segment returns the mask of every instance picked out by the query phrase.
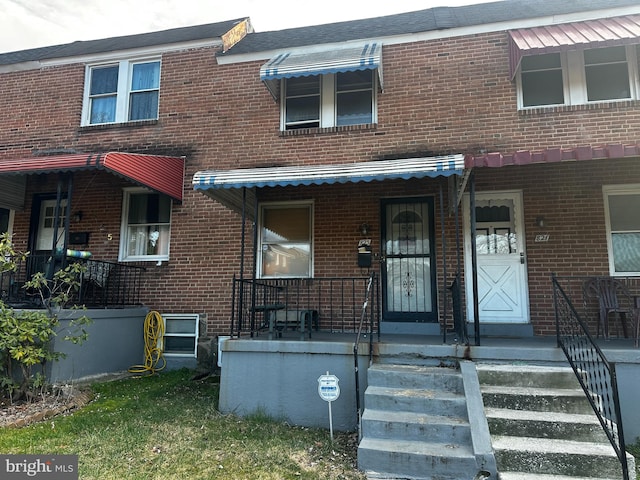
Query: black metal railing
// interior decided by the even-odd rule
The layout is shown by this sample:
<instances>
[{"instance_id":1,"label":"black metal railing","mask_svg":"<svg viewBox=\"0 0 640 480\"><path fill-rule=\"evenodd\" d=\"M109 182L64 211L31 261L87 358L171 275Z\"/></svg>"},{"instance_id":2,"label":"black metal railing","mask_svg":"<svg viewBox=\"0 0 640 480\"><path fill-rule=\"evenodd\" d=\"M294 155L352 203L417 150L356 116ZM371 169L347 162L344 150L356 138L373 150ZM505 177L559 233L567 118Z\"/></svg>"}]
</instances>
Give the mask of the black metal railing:
<instances>
[{"instance_id":1,"label":"black metal railing","mask_svg":"<svg viewBox=\"0 0 640 480\"><path fill-rule=\"evenodd\" d=\"M254 336L269 330L270 326L279 330L277 334L282 334L285 330L299 328L301 317L305 322L305 327L309 333L320 330L335 333L356 333L358 328L361 315L362 304L370 277L340 277L269 279L240 279L233 277L231 332L232 336L250 335ZM377 297L373 294L373 300L368 305L367 314L375 318L374 325L380 325L375 301ZM377 276L372 289L377 292Z\"/></svg>"},{"instance_id":2,"label":"black metal railing","mask_svg":"<svg viewBox=\"0 0 640 480\"><path fill-rule=\"evenodd\" d=\"M34 274L40 272L50 276L58 269L71 262L79 262L83 264L84 270L80 278L80 286L71 299L72 304L83 305L89 308L121 308L140 305L140 298L143 279L144 267L136 265L90 259L67 259L53 258L49 255L29 255L25 260L16 260L16 270L0 273L0 290L2 299L8 306L23 308L38 308L42 307L40 294L24 287Z\"/></svg>"},{"instance_id":3,"label":"black metal railing","mask_svg":"<svg viewBox=\"0 0 640 480\"><path fill-rule=\"evenodd\" d=\"M375 272L371 272L367 285L362 306L361 314L356 337L353 348L354 360L355 385L356 417L358 433L358 440L361 440L362 436L361 422L362 414L360 402L359 362L358 355L360 341L363 335L368 335L369 341L369 365L371 365L373 357L373 346L374 316L368 308L372 293L372 289L376 277ZM364 323L368 316L369 322ZM367 331L364 330L365 326L369 327Z\"/></svg>"},{"instance_id":4,"label":"black metal railing","mask_svg":"<svg viewBox=\"0 0 640 480\"><path fill-rule=\"evenodd\" d=\"M590 334L588 326L581 318L564 289L560 284L560 279L554 275L552 277L558 346L563 350L577 378L603 429L612 445L621 464L623 480L629 480L629 474L618 393L616 372L614 363L608 361L603 353ZM570 287L575 278L566 279Z\"/></svg>"}]
</instances>

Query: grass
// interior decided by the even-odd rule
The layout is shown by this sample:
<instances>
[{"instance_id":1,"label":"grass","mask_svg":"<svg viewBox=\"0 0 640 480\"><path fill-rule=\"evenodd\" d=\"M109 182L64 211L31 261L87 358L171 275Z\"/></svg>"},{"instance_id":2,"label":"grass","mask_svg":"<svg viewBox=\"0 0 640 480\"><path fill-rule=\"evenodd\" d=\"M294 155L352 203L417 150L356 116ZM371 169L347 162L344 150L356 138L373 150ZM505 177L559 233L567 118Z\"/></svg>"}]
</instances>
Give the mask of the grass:
<instances>
[{"instance_id":1,"label":"grass","mask_svg":"<svg viewBox=\"0 0 640 480\"><path fill-rule=\"evenodd\" d=\"M20 429L0 428L0 452L26 454L77 454L79 458L79 477L84 480L135 479L279 479L354 479L361 480L366 477L355 468L356 448L354 434L334 433L334 443L330 439L328 430L294 427L267 417L259 412L248 418L224 415L217 411L218 385L212 376L199 381L192 379L193 371L181 370L144 377L95 384L91 387L95 395L95 400L75 413Z\"/></svg>"}]
</instances>

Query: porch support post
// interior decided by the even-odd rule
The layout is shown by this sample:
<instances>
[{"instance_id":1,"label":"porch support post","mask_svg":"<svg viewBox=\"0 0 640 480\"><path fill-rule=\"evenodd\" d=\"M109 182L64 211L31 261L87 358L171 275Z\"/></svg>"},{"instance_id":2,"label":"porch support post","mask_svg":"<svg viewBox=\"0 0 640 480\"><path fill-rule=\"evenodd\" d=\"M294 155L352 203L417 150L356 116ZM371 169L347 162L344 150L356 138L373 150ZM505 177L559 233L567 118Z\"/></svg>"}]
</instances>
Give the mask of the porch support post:
<instances>
[{"instance_id":1,"label":"porch support post","mask_svg":"<svg viewBox=\"0 0 640 480\"><path fill-rule=\"evenodd\" d=\"M69 240L70 223L72 203L73 179L73 173L70 173L68 177L67 192L67 199L65 215L65 231L63 244L62 259L62 268L65 268L67 263L67 258L66 253L68 248Z\"/></svg>"},{"instance_id":2,"label":"porch support post","mask_svg":"<svg viewBox=\"0 0 640 480\"><path fill-rule=\"evenodd\" d=\"M480 346L480 331L479 312L478 289L477 262L476 237L476 220L475 197L475 173L471 170L470 179L470 230L471 250L472 272L472 282L474 314L474 326L475 342L476 346Z\"/></svg>"},{"instance_id":3,"label":"porch support post","mask_svg":"<svg viewBox=\"0 0 640 480\"><path fill-rule=\"evenodd\" d=\"M239 282L239 302L238 321L237 325L238 331L238 336L239 338L242 327L244 305L243 304L245 298L244 293L244 266L245 248L246 226L246 187L242 187L242 192L241 231L241 246L240 259ZM235 308L235 303L232 307Z\"/></svg>"},{"instance_id":4,"label":"porch support post","mask_svg":"<svg viewBox=\"0 0 640 480\"><path fill-rule=\"evenodd\" d=\"M446 248L445 222L444 217L443 192L442 183L440 185L439 192L441 227L441 234L443 262L443 290L442 288L444 302L443 303L443 344L446 344L447 336L447 271Z\"/></svg>"}]
</instances>

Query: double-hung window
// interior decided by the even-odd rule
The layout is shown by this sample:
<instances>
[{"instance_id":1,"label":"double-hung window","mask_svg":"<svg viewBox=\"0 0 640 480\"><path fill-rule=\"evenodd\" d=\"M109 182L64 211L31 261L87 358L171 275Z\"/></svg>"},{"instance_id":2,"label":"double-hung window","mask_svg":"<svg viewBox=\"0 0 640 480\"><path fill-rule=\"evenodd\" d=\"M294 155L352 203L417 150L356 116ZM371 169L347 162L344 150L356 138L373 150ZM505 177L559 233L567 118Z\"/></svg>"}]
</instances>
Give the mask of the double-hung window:
<instances>
[{"instance_id":1,"label":"double-hung window","mask_svg":"<svg viewBox=\"0 0 640 480\"><path fill-rule=\"evenodd\" d=\"M640 275L640 217L637 213L640 209L640 185L633 185L623 186L603 186L607 227L610 271L612 275Z\"/></svg>"},{"instance_id":2,"label":"double-hung window","mask_svg":"<svg viewBox=\"0 0 640 480\"><path fill-rule=\"evenodd\" d=\"M293 130L302 128L327 127L367 124L375 123L375 106L376 76L374 70L361 70L359 71L341 72L333 74L317 75L288 78L283 81L283 119L282 126L284 130Z\"/></svg>"},{"instance_id":3,"label":"double-hung window","mask_svg":"<svg viewBox=\"0 0 640 480\"><path fill-rule=\"evenodd\" d=\"M127 261L145 260L158 261L169 260L169 249L171 214L171 200L168 196L139 188L132 188L124 190L123 207L123 216L121 232L120 260Z\"/></svg>"},{"instance_id":4,"label":"double-hung window","mask_svg":"<svg viewBox=\"0 0 640 480\"><path fill-rule=\"evenodd\" d=\"M115 63L88 67L83 114L83 125L105 124L158 119L160 77L160 60L145 60L143 61L120 61Z\"/></svg>"},{"instance_id":5,"label":"double-hung window","mask_svg":"<svg viewBox=\"0 0 640 480\"><path fill-rule=\"evenodd\" d=\"M312 277L312 243L313 205L309 202L262 204L260 211L260 244L258 269L259 268L258 276L262 278L287 277Z\"/></svg>"},{"instance_id":6,"label":"double-hung window","mask_svg":"<svg viewBox=\"0 0 640 480\"><path fill-rule=\"evenodd\" d=\"M577 105L619 100L640 99L640 77L636 50L637 46L616 46L581 50L570 50L565 52L526 56L522 58L518 80L519 108L524 108L558 105Z\"/></svg>"}]
</instances>

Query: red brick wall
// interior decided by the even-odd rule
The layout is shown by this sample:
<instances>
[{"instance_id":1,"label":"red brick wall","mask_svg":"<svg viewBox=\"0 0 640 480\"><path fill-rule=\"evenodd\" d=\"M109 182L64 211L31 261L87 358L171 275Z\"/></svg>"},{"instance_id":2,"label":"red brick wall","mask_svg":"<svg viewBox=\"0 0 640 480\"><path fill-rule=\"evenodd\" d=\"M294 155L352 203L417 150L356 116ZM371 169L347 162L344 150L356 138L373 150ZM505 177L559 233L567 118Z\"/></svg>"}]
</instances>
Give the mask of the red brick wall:
<instances>
[{"instance_id":1,"label":"red brick wall","mask_svg":"<svg viewBox=\"0 0 640 480\"><path fill-rule=\"evenodd\" d=\"M107 127L80 127L85 68L82 64L0 74L0 103L7 113L0 122L0 160L54 150L101 151L116 150L186 156L185 194L183 203L173 208L170 261L158 267L151 263L144 289L146 305L164 312L196 312L207 315L209 334L228 332L232 275L239 270L240 216L190 188L195 171L256 166L343 163L434 154L526 150L594 144L636 142L640 136L640 109L637 102L612 103L590 108L578 107L519 113L516 108L516 89L508 77L508 57L506 32L383 47L384 91L378 95L378 124L373 127L338 132L280 135L278 105L258 78L261 61L217 66L213 49L205 48L165 54L162 58L160 112L158 121ZM477 170L478 190L523 189L532 320L538 333L552 333L549 275L553 268L564 274L590 271L607 273L607 264L601 184L640 182L638 161L632 160ZM266 199L314 198L315 202L315 275L359 275L355 255L359 224L365 221L374 228L374 251L379 248L379 203L381 197L431 195L436 197L436 228L440 227L438 191L440 180L305 187L259 192ZM84 211L82 225L72 225L72 231L90 231L89 250L112 261L117 257L123 187L129 183L102 171L76 174L72 209ZM55 191L55 176L30 176L26 211L17 214L14 229L17 244L25 243L32 194ZM447 214L448 284L455 270L455 220ZM534 243L534 219L541 214L549 220L550 242ZM440 257L440 233L435 236Z\"/></svg>"}]
</instances>

